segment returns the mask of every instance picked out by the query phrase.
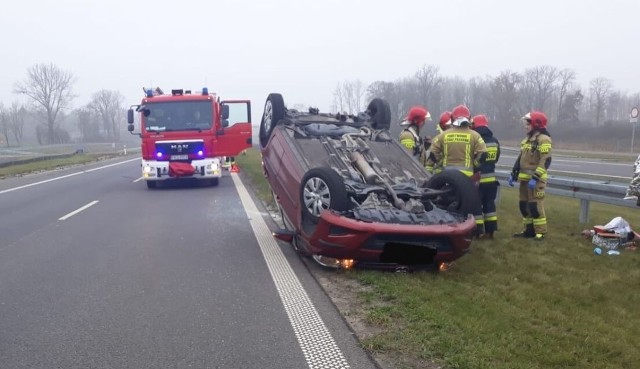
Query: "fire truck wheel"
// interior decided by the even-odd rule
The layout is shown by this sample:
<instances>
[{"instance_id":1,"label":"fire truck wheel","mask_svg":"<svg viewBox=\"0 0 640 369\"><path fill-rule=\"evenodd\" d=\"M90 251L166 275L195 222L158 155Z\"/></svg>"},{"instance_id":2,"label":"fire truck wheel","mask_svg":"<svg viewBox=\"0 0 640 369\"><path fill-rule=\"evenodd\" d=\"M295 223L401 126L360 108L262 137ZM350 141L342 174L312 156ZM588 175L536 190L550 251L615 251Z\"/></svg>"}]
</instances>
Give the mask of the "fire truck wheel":
<instances>
[{"instance_id":1,"label":"fire truck wheel","mask_svg":"<svg viewBox=\"0 0 640 369\"><path fill-rule=\"evenodd\" d=\"M285 104L282 95L277 93L269 94L265 103L264 111L262 117L259 130L259 139L261 147L265 147L275 127L285 115Z\"/></svg>"},{"instance_id":2,"label":"fire truck wheel","mask_svg":"<svg viewBox=\"0 0 640 369\"><path fill-rule=\"evenodd\" d=\"M219 178L214 178L210 180L209 184L213 187L214 187L218 186L219 182Z\"/></svg>"},{"instance_id":3,"label":"fire truck wheel","mask_svg":"<svg viewBox=\"0 0 640 369\"><path fill-rule=\"evenodd\" d=\"M146 181L147 188L150 189L155 189L157 184L155 181Z\"/></svg>"}]
</instances>

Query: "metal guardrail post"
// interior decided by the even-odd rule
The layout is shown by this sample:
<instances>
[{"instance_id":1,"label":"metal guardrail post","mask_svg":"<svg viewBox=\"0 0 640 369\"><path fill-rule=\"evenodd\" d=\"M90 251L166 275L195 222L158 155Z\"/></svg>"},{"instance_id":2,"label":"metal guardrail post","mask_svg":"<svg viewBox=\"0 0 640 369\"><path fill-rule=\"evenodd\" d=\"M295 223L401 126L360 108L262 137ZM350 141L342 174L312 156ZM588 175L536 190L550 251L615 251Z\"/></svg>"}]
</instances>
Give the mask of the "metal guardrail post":
<instances>
[{"instance_id":1,"label":"metal guardrail post","mask_svg":"<svg viewBox=\"0 0 640 369\"><path fill-rule=\"evenodd\" d=\"M590 201L585 199L580 199L580 210L579 221L582 225L583 224L587 223L589 220L589 215Z\"/></svg>"}]
</instances>

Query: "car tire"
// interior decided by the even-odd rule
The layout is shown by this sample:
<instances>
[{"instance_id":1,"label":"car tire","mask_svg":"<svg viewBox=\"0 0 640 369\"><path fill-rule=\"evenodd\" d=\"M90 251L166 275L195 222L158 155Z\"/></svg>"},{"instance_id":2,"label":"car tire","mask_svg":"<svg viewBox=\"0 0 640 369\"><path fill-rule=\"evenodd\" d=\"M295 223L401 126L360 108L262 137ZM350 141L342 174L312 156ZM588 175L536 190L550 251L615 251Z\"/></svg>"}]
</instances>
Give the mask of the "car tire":
<instances>
[{"instance_id":1,"label":"car tire","mask_svg":"<svg viewBox=\"0 0 640 369\"><path fill-rule=\"evenodd\" d=\"M284 118L285 114L285 104L282 95L277 93L272 93L267 96L259 130L259 139L261 147L265 147L274 129L278 124L280 120Z\"/></svg>"},{"instance_id":2,"label":"car tire","mask_svg":"<svg viewBox=\"0 0 640 369\"><path fill-rule=\"evenodd\" d=\"M391 120L391 112L389 103L385 100L380 98L375 98L368 104L367 111L371 120L371 128L379 130L387 130L390 128Z\"/></svg>"},{"instance_id":3,"label":"car tire","mask_svg":"<svg viewBox=\"0 0 640 369\"><path fill-rule=\"evenodd\" d=\"M317 167L309 170L303 177L300 188L300 198L303 215L303 219L307 219L314 223L318 222L322 210L329 209L337 211L345 211L348 207L348 198L343 178L335 171L328 167Z\"/></svg>"},{"instance_id":4,"label":"car tire","mask_svg":"<svg viewBox=\"0 0 640 369\"><path fill-rule=\"evenodd\" d=\"M434 205L440 208L465 215L471 214L475 215L482 214L482 210L478 190L468 176L456 170L446 170L432 176L425 186L432 189L440 190L450 188L448 195L440 196L433 200Z\"/></svg>"}]
</instances>

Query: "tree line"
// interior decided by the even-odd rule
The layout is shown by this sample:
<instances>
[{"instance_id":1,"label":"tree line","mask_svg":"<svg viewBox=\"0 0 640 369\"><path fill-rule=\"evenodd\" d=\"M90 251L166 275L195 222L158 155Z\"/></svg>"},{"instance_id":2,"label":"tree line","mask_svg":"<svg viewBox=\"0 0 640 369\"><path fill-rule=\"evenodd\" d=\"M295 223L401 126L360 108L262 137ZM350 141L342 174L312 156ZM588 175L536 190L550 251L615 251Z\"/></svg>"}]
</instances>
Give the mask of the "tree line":
<instances>
[{"instance_id":1,"label":"tree line","mask_svg":"<svg viewBox=\"0 0 640 369\"><path fill-rule=\"evenodd\" d=\"M520 72L505 70L494 76L477 77L466 79L441 75L438 65L424 65L412 75L392 81L375 81L367 85L358 79L339 82L333 93L332 111L353 114L364 110L368 101L375 97L381 97L389 101L394 119L399 122L412 105L425 105L436 121L440 113L459 104L466 104L474 114L484 114L489 117L490 125L495 132L506 137L517 137L521 132L517 119L530 110L543 110L550 119L550 128L568 139L589 140L607 135L618 138L618 143L629 138L629 112L631 107L640 105L640 92L631 94L615 89L611 80L604 77L593 78L585 88L578 83L575 71L546 65L533 67ZM28 102L24 104L16 101L6 105L0 102L0 139L7 145L21 145L25 139L26 128L30 129L39 144L119 141L124 130L123 120L126 109L123 95L118 91L101 89L92 94L90 103L73 110L75 76L53 64L36 64L28 69L24 79L15 83L13 93L27 97ZM392 124L392 133L399 133L399 125Z\"/></svg>"},{"instance_id":2,"label":"tree line","mask_svg":"<svg viewBox=\"0 0 640 369\"><path fill-rule=\"evenodd\" d=\"M619 123L627 123L619 127L626 139L630 130L629 115L631 108L640 104L640 92L630 94L616 89L611 80L604 77L593 78L585 88L578 83L576 72L570 69L561 69L546 65L532 67L521 72L506 70L495 76L477 77L466 79L441 75L438 65L424 65L412 75L393 81L375 81L367 86L359 80L339 82L334 90L332 110L354 114L365 109L365 104L375 97L382 97L390 103L392 115L396 121L400 121L412 105L426 106L436 121L441 113L459 104L466 104L474 114L484 114L489 117L491 128L507 136L521 135L522 131L518 121L527 111L536 110L545 112L550 120L549 127L559 132L574 132L580 130L598 133ZM399 131L397 124L392 124L392 131Z\"/></svg>"},{"instance_id":3,"label":"tree line","mask_svg":"<svg viewBox=\"0 0 640 369\"><path fill-rule=\"evenodd\" d=\"M119 141L124 128L123 124L125 109L123 95L117 91L102 89L92 94L90 102L82 107L72 109L73 100L77 97L72 91L77 78L70 72L62 69L53 64L37 64L27 69L27 76L22 80L15 83L13 93L27 97L27 104L16 101L6 105L0 102L0 139L6 146L23 144L26 139L25 128L30 127L34 129L33 134L37 143L42 145L78 142L104 142Z\"/></svg>"}]
</instances>

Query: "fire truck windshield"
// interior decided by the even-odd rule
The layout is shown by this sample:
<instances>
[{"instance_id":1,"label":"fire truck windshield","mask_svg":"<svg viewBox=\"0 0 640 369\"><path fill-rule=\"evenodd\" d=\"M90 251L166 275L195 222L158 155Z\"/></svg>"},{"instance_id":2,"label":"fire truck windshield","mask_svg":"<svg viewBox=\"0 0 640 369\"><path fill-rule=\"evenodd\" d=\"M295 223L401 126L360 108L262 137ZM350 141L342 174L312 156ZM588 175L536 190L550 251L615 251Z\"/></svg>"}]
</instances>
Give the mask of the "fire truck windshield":
<instances>
[{"instance_id":1,"label":"fire truck windshield","mask_svg":"<svg viewBox=\"0 0 640 369\"><path fill-rule=\"evenodd\" d=\"M206 130L212 128L212 104L208 101L177 101L173 102L148 102L145 106L145 111L143 123L147 131L174 131L197 130Z\"/></svg>"}]
</instances>

